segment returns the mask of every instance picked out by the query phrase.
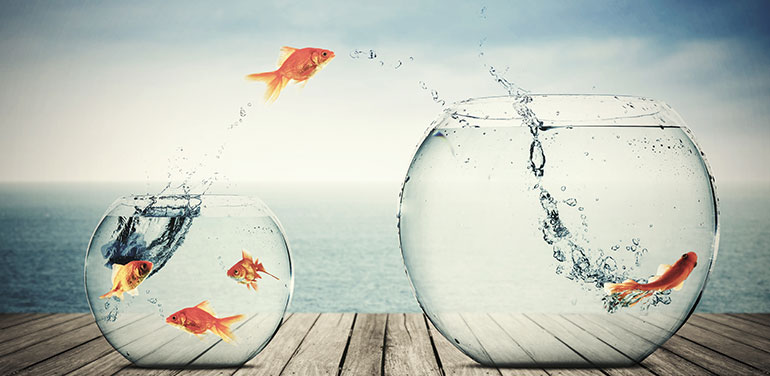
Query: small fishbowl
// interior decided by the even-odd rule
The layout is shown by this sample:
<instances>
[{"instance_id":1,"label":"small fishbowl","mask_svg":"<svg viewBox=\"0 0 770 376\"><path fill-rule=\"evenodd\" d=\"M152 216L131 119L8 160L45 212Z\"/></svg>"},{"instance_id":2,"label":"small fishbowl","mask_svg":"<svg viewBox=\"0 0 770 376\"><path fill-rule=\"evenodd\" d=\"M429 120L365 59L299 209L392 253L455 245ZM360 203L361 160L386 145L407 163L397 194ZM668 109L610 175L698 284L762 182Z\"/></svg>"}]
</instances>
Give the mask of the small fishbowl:
<instances>
[{"instance_id":1,"label":"small fishbowl","mask_svg":"<svg viewBox=\"0 0 770 376\"><path fill-rule=\"evenodd\" d=\"M669 105L649 98L606 95L520 95L471 99L449 106L430 127L414 155L402 188L399 216L400 243L405 267L420 306L435 326L452 344L479 363L504 367L600 367L633 365L652 353L683 325L699 301L715 259L718 245L718 206L713 180L704 158L683 120Z\"/></svg>"},{"instance_id":2,"label":"small fishbowl","mask_svg":"<svg viewBox=\"0 0 770 376\"><path fill-rule=\"evenodd\" d=\"M118 199L110 207L95 230L88 247L85 263L85 289L91 311L99 328L108 342L121 354L137 366L148 367L182 368L239 366L255 356L265 347L279 328L292 295L293 283L291 256L284 232L275 216L261 200L252 196L205 195L129 196Z\"/></svg>"}]
</instances>

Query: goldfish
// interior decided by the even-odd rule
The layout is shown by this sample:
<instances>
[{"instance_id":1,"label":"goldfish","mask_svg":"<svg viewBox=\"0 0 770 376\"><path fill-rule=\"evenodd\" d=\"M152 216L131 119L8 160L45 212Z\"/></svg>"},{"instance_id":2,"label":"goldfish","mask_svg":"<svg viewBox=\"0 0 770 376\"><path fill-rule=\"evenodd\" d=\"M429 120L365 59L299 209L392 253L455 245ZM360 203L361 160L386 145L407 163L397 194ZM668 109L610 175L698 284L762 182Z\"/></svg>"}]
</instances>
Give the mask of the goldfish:
<instances>
[{"instance_id":1,"label":"goldfish","mask_svg":"<svg viewBox=\"0 0 770 376\"><path fill-rule=\"evenodd\" d=\"M263 278L258 273L264 273L278 280L279 278L266 271L262 263L260 263L258 259L254 260L250 254L246 250L242 250L242 259L230 268L227 273L228 277L235 279L239 284L245 284L249 288L253 288L256 293L257 289L257 279Z\"/></svg>"},{"instance_id":2,"label":"goldfish","mask_svg":"<svg viewBox=\"0 0 770 376\"><path fill-rule=\"evenodd\" d=\"M209 330L220 337L226 342L230 343L236 340L230 330L230 326L234 323L243 319L245 315L236 315L223 318L217 318L208 301L205 300L194 307L185 308L170 315L166 318L166 322L171 325L177 327L201 338L202 334Z\"/></svg>"},{"instance_id":3,"label":"goldfish","mask_svg":"<svg viewBox=\"0 0 770 376\"><path fill-rule=\"evenodd\" d=\"M335 54L329 50L317 48L306 48L298 49L284 46L282 47L278 62L279 69L271 72L258 73L247 75L245 79L261 81L267 83L267 89L264 97L266 102L274 102L278 97L281 91L287 84L291 80L295 80L296 83L303 82L303 85L315 74L335 57Z\"/></svg>"},{"instance_id":4,"label":"goldfish","mask_svg":"<svg viewBox=\"0 0 770 376\"><path fill-rule=\"evenodd\" d=\"M112 269L112 281L113 285L112 289L100 297L100 299L108 298L116 295L118 299L122 299L124 292L134 296L138 295L138 287L149 274L153 267L153 263L149 261L132 261L124 265L113 264Z\"/></svg>"},{"instance_id":5,"label":"goldfish","mask_svg":"<svg viewBox=\"0 0 770 376\"><path fill-rule=\"evenodd\" d=\"M692 271L697 265L698 258L696 252L689 252L684 254L672 265L661 264L658 269L656 275L651 278L648 283L642 284L630 279L618 284L608 283L604 285L605 292L611 296L614 302L610 307L617 305L626 306L633 306L643 299L652 296L655 292L669 290L679 291L683 286L684 281L688 278Z\"/></svg>"}]
</instances>

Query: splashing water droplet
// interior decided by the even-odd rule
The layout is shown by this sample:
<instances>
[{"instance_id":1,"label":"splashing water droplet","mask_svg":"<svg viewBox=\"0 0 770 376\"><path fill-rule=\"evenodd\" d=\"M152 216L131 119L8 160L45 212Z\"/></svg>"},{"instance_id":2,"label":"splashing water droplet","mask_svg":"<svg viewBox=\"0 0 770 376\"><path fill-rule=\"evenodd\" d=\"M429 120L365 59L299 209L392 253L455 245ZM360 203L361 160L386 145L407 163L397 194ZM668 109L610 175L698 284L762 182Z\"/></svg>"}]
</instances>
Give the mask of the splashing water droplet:
<instances>
[{"instance_id":1,"label":"splashing water droplet","mask_svg":"<svg viewBox=\"0 0 770 376\"><path fill-rule=\"evenodd\" d=\"M577 200L574 198L569 198L565 200L564 203L571 207L573 207L577 204Z\"/></svg>"},{"instance_id":2,"label":"splashing water droplet","mask_svg":"<svg viewBox=\"0 0 770 376\"><path fill-rule=\"evenodd\" d=\"M566 191L567 187L565 186L561 186L561 191Z\"/></svg>"},{"instance_id":3,"label":"splashing water droplet","mask_svg":"<svg viewBox=\"0 0 770 376\"><path fill-rule=\"evenodd\" d=\"M535 139L532 143L530 147L530 167L534 173L538 177L542 177L544 173L545 159L545 155L543 150L542 145L539 140Z\"/></svg>"}]
</instances>

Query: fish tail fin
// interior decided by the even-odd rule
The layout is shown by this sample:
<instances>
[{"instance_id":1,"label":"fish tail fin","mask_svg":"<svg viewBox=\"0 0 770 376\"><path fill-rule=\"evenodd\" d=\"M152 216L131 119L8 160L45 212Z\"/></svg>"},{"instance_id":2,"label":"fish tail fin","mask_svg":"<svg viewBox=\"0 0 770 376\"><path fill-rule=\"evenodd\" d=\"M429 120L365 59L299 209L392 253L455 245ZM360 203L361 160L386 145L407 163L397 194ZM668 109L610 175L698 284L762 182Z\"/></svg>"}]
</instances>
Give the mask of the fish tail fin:
<instances>
[{"instance_id":1,"label":"fish tail fin","mask_svg":"<svg viewBox=\"0 0 770 376\"><path fill-rule=\"evenodd\" d=\"M646 291L639 288L640 284L630 279L618 284L605 284L604 289L608 295L603 299L605 303L605 307L610 313L614 312L620 307L631 307L643 300L653 295L655 291Z\"/></svg>"},{"instance_id":2,"label":"fish tail fin","mask_svg":"<svg viewBox=\"0 0 770 376\"><path fill-rule=\"evenodd\" d=\"M228 317L219 319L214 323L216 324L212 327L212 331L219 336L226 342L230 343L236 340L235 338L230 330L230 326L234 323L241 320L246 316L242 315L236 315Z\"/></svg>"},{"instance_id":3,"label":"fish tail fin","mask_svg":"<svg viewBox=\"0 0 770 376\"><path fill-rule=\"evenodd\" d=\"M609 283L604 283L604 289L607 294L611 294L620 293L626 291L637 289L639 285L636 281L629 279L623 282L615 284Z\"/></svg>"},{"instance_id":4,"label":"fish tail fin","mask_svg":"<svg viewBox=\"0 0 770 376\"><path fill-rule=\"evenodd\" d=\"M246 76L246 79L265 82L268 85L264 96L265 102L274 102L278 97L281 91L286 85L290 79L284 77L277 71L268 72L251 74Z\"/></svg>"},{"instance_id":5,"label":"fish tail fin","mask_svg":"<svg viewBox=\"0 0 770 376\"><path fill-rule=\"evenodd\" d=\"M266 274L276 279L276 280L280 280L279 278L272 274L266 271L266 270L262 263L257 260L255 263L257 272L265 273Z\"/></svg>"}]
</instances>

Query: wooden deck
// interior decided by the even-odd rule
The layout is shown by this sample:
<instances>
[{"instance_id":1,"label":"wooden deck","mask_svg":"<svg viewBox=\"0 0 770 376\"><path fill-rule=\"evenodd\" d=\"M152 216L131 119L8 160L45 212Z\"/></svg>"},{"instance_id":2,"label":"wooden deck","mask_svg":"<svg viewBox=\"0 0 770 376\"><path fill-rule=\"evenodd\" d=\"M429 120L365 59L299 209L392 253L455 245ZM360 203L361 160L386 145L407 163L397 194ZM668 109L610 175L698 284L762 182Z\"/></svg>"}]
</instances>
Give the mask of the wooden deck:
<instances>
[{"instance_id":1,"label":"wooden deck","mask_svg":"<svg viewBox=\"0 0 770 376\"><path fill-rule=\"evenodd\" d=\"M134 367L108 344L95 325L90 314L0 314L0 374L37 375L60 374L86 375L394 375L718 375L770 374L770 314L697 314L673 337L638 366L627 368L522 369L481 367L465 356L439 334L422 314L291 313L272 341L258 356L239 368L221 369L145 369ZM549 331L561 343L568 346L576 331L583 330L591 333L607 347L607 351L624 352L623 347L601 333L612 330L598 325L593 328L560 326L560 331ZM592 357L602 356L598 354L575 354L590 364Z\"/></svg>"}]
</instances>

